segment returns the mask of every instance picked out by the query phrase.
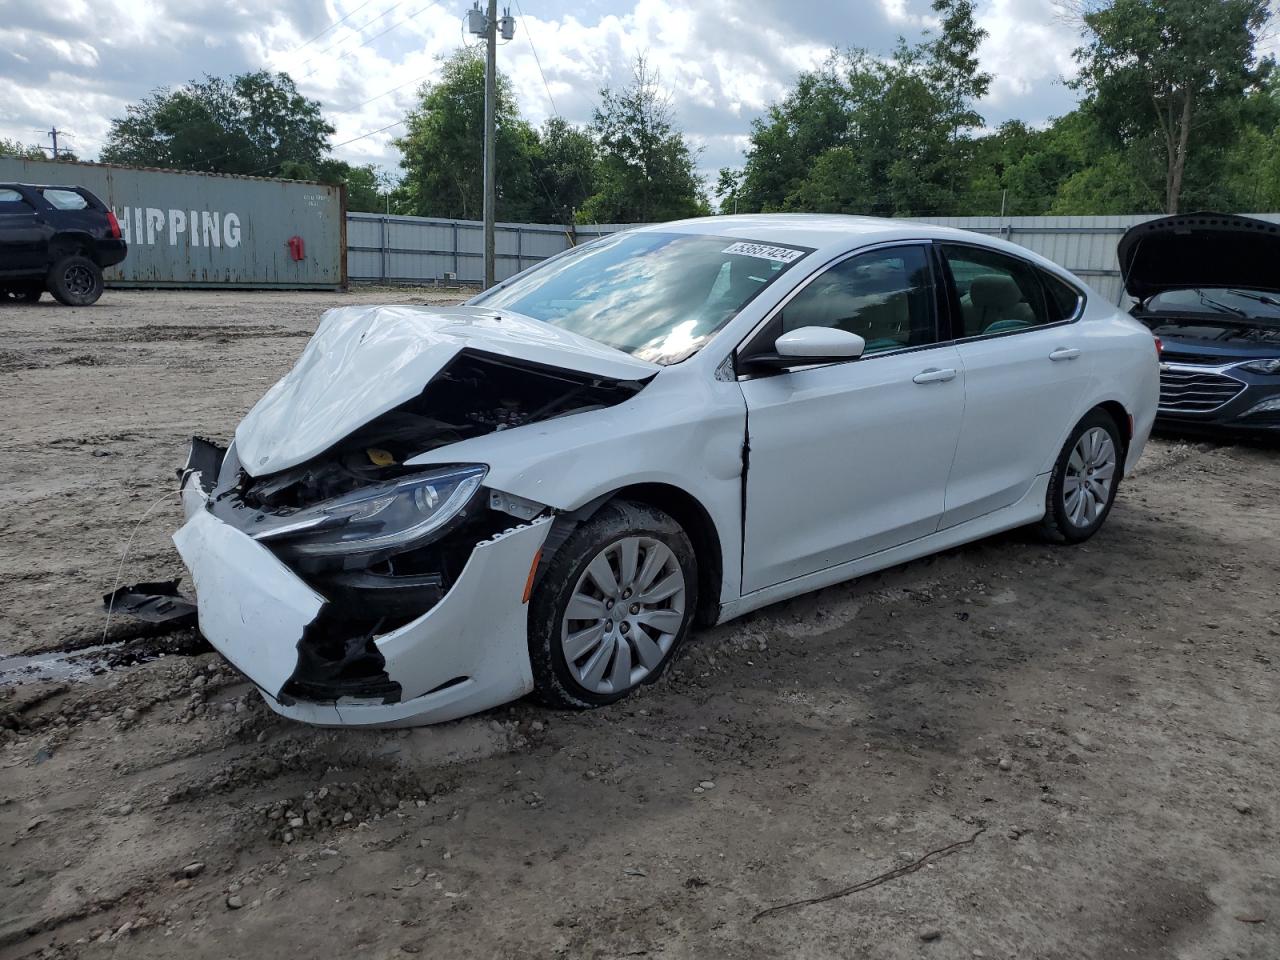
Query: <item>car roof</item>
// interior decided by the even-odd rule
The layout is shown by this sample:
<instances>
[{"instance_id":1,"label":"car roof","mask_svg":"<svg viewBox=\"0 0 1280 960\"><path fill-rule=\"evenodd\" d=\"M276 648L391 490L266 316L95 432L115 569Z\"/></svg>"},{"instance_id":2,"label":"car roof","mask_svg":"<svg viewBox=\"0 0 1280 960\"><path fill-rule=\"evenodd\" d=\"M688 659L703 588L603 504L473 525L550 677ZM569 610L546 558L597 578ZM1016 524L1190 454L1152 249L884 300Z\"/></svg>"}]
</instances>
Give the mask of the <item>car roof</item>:
<instances>
[{"instance_id":1,"label":"car roof","mask_svg":"<svg viewBox=\"0 0 1280 960\"><path fill-rule=\"evenodd\" d=\"M974 243L1032 261L1063 276L1071 276L1062 267L1028 249L991 236L956 228L907 220L840 214L775 213L771 214L743 214L695 218L637 228L644 231L700 234L812 248L827 254L883 242L927 239L946 240L959 243Z\"/></svg>"},{"instance_id":2,"label":"car roof","mask_svg":"<svg viewBox=\"0 0 1280 960\"><path fill-rule=\"evenodd\" d=\"M0 188L14 188L21 187L34 190L57 189L62 189L76 191L83 191L87 189L79 185L61 184L40 184L20 182L0 182Z\"/></svg>"}]
</instances>

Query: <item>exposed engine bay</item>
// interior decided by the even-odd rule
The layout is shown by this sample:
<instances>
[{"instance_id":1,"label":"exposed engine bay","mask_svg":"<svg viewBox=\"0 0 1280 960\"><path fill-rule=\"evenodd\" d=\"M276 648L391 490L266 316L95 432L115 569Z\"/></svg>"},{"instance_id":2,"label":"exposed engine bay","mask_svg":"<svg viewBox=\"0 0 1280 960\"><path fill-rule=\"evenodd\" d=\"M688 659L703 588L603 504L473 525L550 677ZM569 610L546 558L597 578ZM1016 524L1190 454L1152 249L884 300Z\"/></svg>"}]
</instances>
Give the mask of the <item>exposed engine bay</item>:
<instances>
[{"instance_id":1,"label":"exposed engine bay","mask_svg":"<svg viewBox=\"0 0 1280 960\"><path fill-rule=\"evenodd\" d=\"M374 419L307 463L262 478L243 477L240 494L246 505L273 512L308 506L411 471L401 465L406 459L466 439L563 416L611 406L630 398L644 386L642 382L610 380L464 350L426 386L418 397Z\"/></svg>"},{"instance_id":2,"label":"exposed engine bay","mask_svg":"<svg viewBox=\"0 0 1280 960\"><path fill-rule=\"evenodd\" d=\"M404 465L412 457L469 438L619 404L644 388L641 381L617 381L463 349L414 399L378 416L304 464L254 478L219 446L196 438L187 472L199 472L213 515L256 539L327 601L298 644L298 666L281 695L326 703L346 697L398 702L401 687L388 677L375 638L419 618L438 603L458 578L478 544L516 523L510 505L520 498L500 497L479 484L484 468L471 467L475 483L458 487L459 505L431 535L378 550L308 552L297 545L315 530L326 531L335 506L371 491L387 490L387 502L431 469ZM525 501L520 520L543 508ZM441 495L434 486L425 486L431 499Z\"/></svg>"}]
</instances>

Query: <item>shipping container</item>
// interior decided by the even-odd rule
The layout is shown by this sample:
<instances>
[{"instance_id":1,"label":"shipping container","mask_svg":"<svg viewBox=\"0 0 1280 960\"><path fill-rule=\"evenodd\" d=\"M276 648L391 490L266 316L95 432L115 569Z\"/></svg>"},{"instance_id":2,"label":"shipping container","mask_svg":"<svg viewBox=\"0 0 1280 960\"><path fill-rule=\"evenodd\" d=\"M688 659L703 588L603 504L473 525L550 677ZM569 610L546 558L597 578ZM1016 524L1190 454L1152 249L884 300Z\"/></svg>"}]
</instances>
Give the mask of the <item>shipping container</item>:
<instances>
[{"instance_id":1,"label":"shipping container","mask_svg":"<svg viewBox=\"0 0 1280 960\"><path fill-rule=\"evenodd\" d=\"M85 163L0 157L0 181L83 186L99 196L115 212L130 249L126 260L104 272L109 287L236 287L240 288L335 289L346 286L345 187L318 183Z\"/></svg>"}]
</instances>

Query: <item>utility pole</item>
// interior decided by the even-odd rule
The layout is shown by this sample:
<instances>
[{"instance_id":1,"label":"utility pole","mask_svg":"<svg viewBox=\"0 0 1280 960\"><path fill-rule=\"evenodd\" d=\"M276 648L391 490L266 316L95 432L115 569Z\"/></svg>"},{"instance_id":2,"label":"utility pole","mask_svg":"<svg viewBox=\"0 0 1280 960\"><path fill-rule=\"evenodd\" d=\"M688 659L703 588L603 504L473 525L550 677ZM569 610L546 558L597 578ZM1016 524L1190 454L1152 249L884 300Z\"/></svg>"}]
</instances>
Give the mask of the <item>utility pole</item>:
<instances>
[{"instance_id":1,"label":"utility pole","mask_svg":"<svg viewBox=\"0 0 1280 960\"><path fill-rule=\"evenodd\" d=\"M507 9L500 20L497 14L497 0L487 0L487 10L482 14L477 0L467 18L468 31L474 35L484 36L486 44L486 56L483 146L483 176L484 288L488 290L495 282L496 156L495 129L496 105L496 48L499 35L506 41L513 39L515 22Z\"/></svg>"},{"instance_id":2,"label":"utility pole","mask_svg":"<svg viewBox=\"0 0 1280 960\"><path fill-rule=\"evenodd\" d=\"M483 188L484 252L484 288L487 289L495 284L496 151L495 146L497 4L497 0L488 0L486 31L486 59L484 121Z\"/></svg>"}]
</instances>

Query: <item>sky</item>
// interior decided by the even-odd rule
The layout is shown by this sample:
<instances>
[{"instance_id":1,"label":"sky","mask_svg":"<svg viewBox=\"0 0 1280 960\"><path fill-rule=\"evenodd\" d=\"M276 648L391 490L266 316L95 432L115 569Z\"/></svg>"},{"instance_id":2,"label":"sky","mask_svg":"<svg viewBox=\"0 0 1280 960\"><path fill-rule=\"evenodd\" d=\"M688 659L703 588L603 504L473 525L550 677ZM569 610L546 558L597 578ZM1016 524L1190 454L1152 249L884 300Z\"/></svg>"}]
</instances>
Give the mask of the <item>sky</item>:
<instances>
[{"instance_id":1,"label":"sky","mask_svg":"<svg viewBox=\"0 0 1280 960\"><path fill-rule=\"evenodd\" d=\"M96 159L113 117L157 87L174 87L204 74L227 75L264 68L290 73L304 94L318 101L336 130L332 141L338 158L396 172L399 156L392 143L421 83L438 76L440 58L476 38L466 35L463 23L469 0L110 0L0 0L5 40L0 46L0 137L48 145L51 126L67 132L59 139L85 159ZM516 37L498 49L499 67L512 78L523 115L536 124L557 113L575 124L589 122L601 86L625 84L636 56L643 54L671 95L677 121L699 153L698 165L712 186L717 168L741 165L751 120L783 95L797 73L821 62L833 45L888 53L900 35L916 41L934 22L926 0L511 0ZM1072 51L1080 38L1056 13L1054 0L977 0L977 21L989 34L980 51L982 67L994 76L989 95L978 105L989 127L1015 117L1037 126L1072 109L1076 97L1061 81L1073 71Z\"/></svg>"}]
</instances>

